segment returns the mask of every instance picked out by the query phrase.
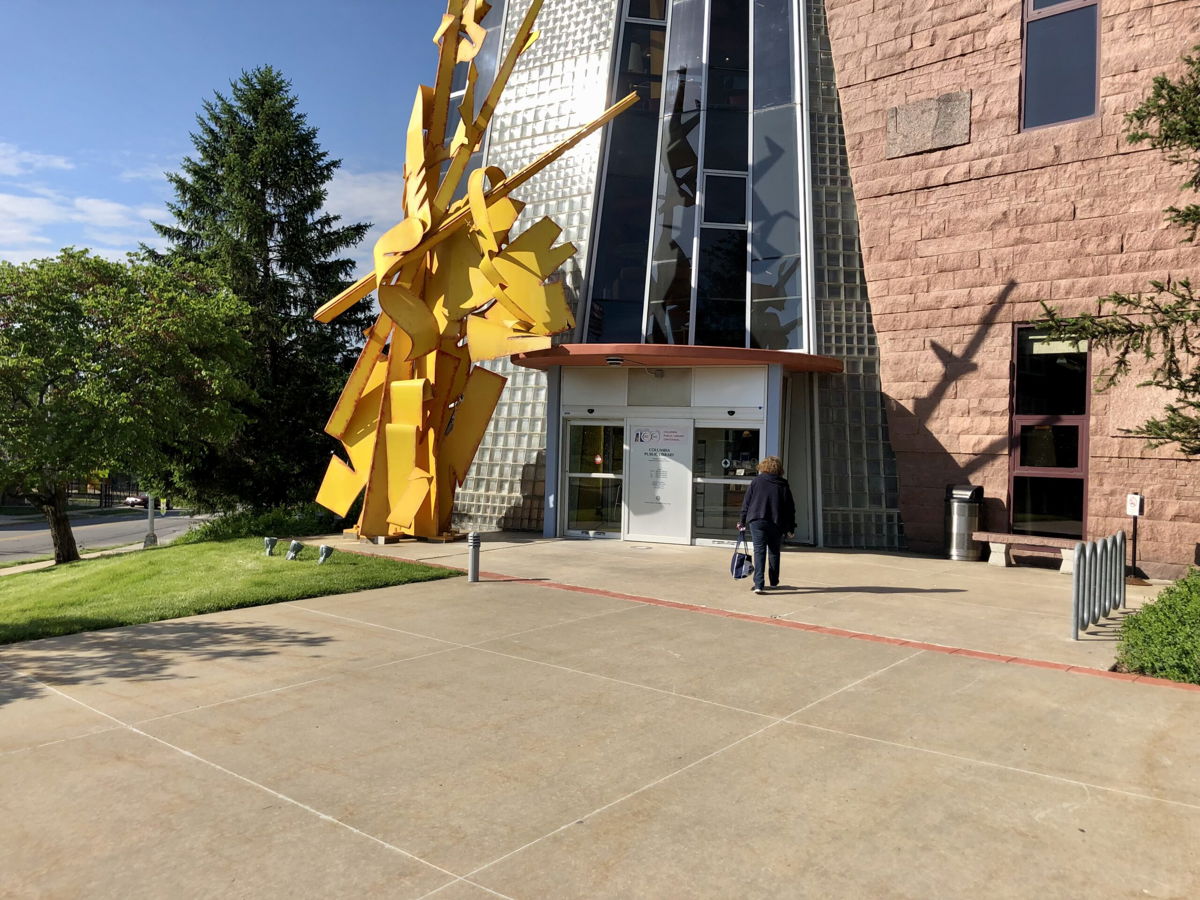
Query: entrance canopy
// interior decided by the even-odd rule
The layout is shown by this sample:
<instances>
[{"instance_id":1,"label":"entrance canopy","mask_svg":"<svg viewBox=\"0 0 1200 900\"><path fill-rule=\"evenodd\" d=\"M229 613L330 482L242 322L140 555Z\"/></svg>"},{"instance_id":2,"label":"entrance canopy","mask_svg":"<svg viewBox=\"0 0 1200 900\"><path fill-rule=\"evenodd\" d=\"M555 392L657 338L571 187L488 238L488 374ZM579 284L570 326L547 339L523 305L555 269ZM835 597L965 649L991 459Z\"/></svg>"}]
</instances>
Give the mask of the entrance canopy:
<instances>
[{"instance_id":1,"label":"entrance canopy","mask_svg":"<svg viewBox=\"0 0 1200 900\"><path fill-rule=\"evenodd\" d=\"M597 367L602 366L616 367L631 366L639 368L780 365L787 372L841 373L844 368L841 360L831 357L788 351L668 344L563 344L547 349L517 354L511 358L517 365L544 370L557 366Z\"/></svg>"}]
</instances>

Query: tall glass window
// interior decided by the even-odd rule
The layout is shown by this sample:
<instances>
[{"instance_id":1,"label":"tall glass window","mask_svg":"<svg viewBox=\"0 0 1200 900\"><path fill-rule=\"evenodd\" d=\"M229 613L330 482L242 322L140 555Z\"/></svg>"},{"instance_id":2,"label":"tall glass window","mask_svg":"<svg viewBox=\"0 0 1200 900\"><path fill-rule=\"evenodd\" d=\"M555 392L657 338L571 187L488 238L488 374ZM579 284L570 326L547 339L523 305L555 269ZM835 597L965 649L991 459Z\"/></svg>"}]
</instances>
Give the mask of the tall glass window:
<instances>
[{"instance_id":1,"label":"tall glass window","mask_svg":"<svg viewBox=\"0 0 1200 900\"><path fill-rule=\"evenodd\" d=\"M657 139L662 99L666 0L629 0L618 46L613 97L620 98L636 90L639 96L638 104L618 117L609 127L600 216L594 247L591 300L586 326L587 341L606 343L637 342L641 340L649 232L654 186L654 146Z\"/></svg>"},{"instance_id":2,"label":"tall glass window","mask_svg":"<svg viewBox=\"0 0 1200 900\"><path fill-rule=\"evenodd\" d=\"M634 135L634 126L612 127L593 269L588 341L642 340L646 342L788 349L806 348L806 224L801 195L800 87L797 74L800 23L795 0L671 0L666 34L657 26L666 49L658 83L661 96L657 120ZM628 0L617 65L619 93L634 9L655 14L667 4L644 0ZM634 307L645 301L637 336L631 336L630 320ZM635 261L635 238L641 238L641 262ZM632 282L640 275L644 282L636 294Z\"/></svg>"}]
</instances>

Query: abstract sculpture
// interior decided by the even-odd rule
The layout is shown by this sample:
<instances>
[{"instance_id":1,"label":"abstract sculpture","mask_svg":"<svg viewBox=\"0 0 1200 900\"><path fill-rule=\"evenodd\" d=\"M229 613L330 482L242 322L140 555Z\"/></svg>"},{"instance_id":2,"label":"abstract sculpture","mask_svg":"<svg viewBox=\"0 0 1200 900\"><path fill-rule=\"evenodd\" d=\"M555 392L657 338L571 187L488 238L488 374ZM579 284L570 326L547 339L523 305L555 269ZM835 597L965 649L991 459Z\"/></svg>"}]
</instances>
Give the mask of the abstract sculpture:
<instances>
[{"instance_id":1,"label":"abstract sculpture","mask_svg":"<svg viewBox=\"0 0 1200 900\"><path fill-rule=\"evenodd\" d=\"M486 0L451 0L433 41L440 47L435 87L419 86L407 134L403 220L381 236L374 248L374 271L322 306L313 317L327 323L375 291L381 311L324 430L342 443L349 461L332 456L316 501L344 516L360 493L366 490L356 532L361 537L413 536L433 538L449 534L454 491L462 484L507 379L475 363L550 346L551 337L575 325L561 285L550 278L576 250L570 243L554 244L562 229L545 217L515 237L509 236L523 205L509 194L638 99L632 93L558 146L510 177L495 167L474 170L468 177L466 198L453 200L518 58L538 37L532 28L542 0L532 2L476 115L475 111L476 57L486 33L480 23L490 7ZM446 147L452 76L456 63L468 64L465 93L455 112L459 123Z\"/></svg>"}]
</instances>

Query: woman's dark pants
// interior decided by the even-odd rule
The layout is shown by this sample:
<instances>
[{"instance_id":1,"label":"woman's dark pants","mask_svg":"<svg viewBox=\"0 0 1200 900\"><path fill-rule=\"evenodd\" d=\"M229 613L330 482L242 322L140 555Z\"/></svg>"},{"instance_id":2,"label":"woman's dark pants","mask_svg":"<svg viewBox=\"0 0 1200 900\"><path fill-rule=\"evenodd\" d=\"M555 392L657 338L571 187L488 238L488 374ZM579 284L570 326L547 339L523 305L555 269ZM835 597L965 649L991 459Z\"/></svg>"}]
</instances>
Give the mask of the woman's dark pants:
<instances>
[{"instance_id":1,"label":"woman's dark pants","mask_svg":"<svg viewBox=\"0 0 1200 900\"><path fill-rule=\"evenodd\" d=\"M778 526L768 520L754 520L747 524L752 536L754 570L753 575L754 589L764 589L764 571L767 576L769 584L773 587L778 585L780 574L780 556L782 533Z\"/></svg>"}]
</instances>

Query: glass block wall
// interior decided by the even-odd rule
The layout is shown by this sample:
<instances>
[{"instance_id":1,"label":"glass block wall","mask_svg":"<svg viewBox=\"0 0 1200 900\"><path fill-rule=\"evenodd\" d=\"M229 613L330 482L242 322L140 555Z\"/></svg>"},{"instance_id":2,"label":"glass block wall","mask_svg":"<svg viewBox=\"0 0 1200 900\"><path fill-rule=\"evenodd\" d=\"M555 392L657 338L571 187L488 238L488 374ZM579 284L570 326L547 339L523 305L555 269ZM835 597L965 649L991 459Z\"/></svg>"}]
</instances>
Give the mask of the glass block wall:
<instances>
[{"instance_id":1,"label":"glass block wall","mask_svg":"<svg viewBox=\"0 0 1200 900\"><path fill-rule=\"evenodd\" d=\"M587 2L546 2L538 17L539 40L522 56L491 126L486 149L487 162L511 174L540 156L605 110L617 16L617 0L591 0ZM541 530L545 492L546 374L501 360L486 365L509 379L468 477L456 497L454 524L460 530ZM561 273L578 321L583 315L577 304L585 267L601 143L595 134L526 184L515 196L527 204L514 233L547 215L564 228L560 240L574 242L578 252ZM503 52L529 6L529 0L511 0L506 5Z\"/></svg>"},{"instance_id":2,"label":"glass block wall","mask_svg":"<svg viewBox=\"0 0 1200 900\"><path fill-rule=\"evenodd\" d=\"M824 542L825 546L891 549L904 547L903 530L898 508L898 475L888 435L879 374L878 350L869 305L858 234L858 226L823 0L806 0L814 251L818 353L844 359L844 375L818 375L818 411Z\"/></svg>"}]
</instances>

